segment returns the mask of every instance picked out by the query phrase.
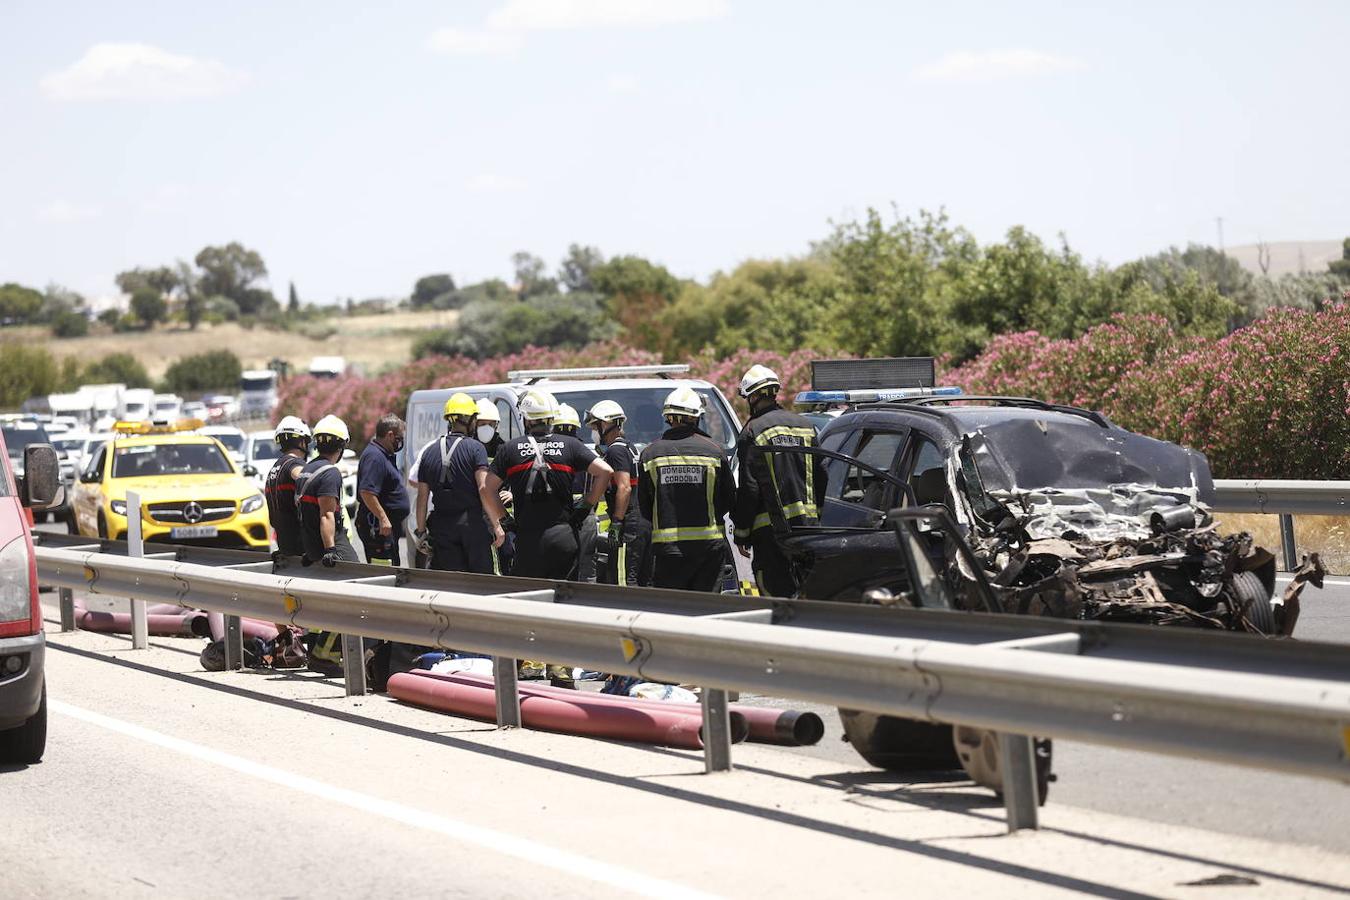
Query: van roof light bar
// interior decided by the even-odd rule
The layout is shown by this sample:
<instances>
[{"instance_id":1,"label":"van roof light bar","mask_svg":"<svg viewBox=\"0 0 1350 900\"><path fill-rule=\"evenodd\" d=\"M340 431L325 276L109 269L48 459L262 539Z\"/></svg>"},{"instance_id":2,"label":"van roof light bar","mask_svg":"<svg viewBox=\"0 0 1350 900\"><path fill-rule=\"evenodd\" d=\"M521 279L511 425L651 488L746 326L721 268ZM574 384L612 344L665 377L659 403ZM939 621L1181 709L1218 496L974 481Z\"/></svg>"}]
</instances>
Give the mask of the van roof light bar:
<instances>
[{"instance_id":1,"label":"van roof light bar","mask_svg":"<svg viewBox=\"0 0 1350 900\"><path fill-rule=\"evenodd\" d=\"M622 366L525 370L508 371L508 380L512 382L522 382L533 384L544 379L577 378L632 377L656 377L669 378L674 375L686 375L691 368L686 364L670 364L668 365Z\"/></svg>"},{"instance_id":2,"label":"van roof light bar","mask_svg":"<svg viewBox=\"0 0 1350 900\"><path fill-rule=\"evenodd\" d=\"M921 398L938 398L959 396L963 394L962 388L955 386L866 389L862 390L814 390L799 392L794 399L794 405L805 407L899 401Z\"/></svg>"}]
</instances>

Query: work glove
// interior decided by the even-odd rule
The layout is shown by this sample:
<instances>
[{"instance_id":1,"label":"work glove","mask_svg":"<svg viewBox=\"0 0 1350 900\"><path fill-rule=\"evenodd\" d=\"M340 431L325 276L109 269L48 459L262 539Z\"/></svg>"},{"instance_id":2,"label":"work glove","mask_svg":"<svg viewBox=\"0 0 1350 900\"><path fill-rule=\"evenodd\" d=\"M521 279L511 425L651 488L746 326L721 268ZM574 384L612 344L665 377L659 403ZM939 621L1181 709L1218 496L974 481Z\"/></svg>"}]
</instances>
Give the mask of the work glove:
<instances>
[{"instance_id":1,"label":"work glove","mask_svg":"<svg viewBox=\"0 0 1350 900\"><path fill-rule=\"evenodd\" d=\"M334 548L326 550L321 560L323 566L329 568L334 568L340 559L338 551Z\"/></svg>"},{"instance_id":2,"label":"work glove","mask_svg":"<svg viewBox=\"0 0 1350 900\"><path fill-rule=\"evenodd\" d=\"M623 540L624 520L611 518L609 524L607 534L608 546L611 551L616 551L621 547Z\"/></svg>"},{"instance_id":3,"label":"work glove","mask_svg":"<svg viewBox=\"0 0 1350 900\"><path fill-rule=\"evenodd\" d=\"M514 516L509 513L500 520L503 531L510 533L515 533L517 530L517 524Z\"/></svg>"},{"instance_id":4,"label":"work glove","mask_svg":"<svg viewBox=\"0 0 1350 900\"><path fill-rule=\"evenodd\" d=\"M432 556L432 549L429 538L429 532L425 529L416 529L413 533L413 538L416 551L422 555L428 557Z\"/></svg>"},{"instance_id":5,"label":"work glove","mask_svg":"<svg viewBox=\"0 0 1350 900\"><path fill-rule=\"evenodd\" d=\"M575 529L579 529L593 510L593 506L583 500L576 503L571 512L569 519L571 526Z\"/></svg>"}]
</instances>

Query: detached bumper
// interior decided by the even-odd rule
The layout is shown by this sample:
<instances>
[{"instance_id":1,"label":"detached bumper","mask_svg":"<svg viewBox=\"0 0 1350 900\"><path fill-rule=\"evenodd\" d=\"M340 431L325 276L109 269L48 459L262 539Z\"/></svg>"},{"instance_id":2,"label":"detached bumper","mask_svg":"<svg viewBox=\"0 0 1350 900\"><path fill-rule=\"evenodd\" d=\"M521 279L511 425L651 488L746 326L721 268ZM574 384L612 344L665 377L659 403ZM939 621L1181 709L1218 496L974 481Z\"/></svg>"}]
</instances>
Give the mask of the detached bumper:
<instances>
[{"instance_id":1,"label":"detached bumper","mask_svg":"<svg viewBox=\"0 0 1350 900\"><path fill-rule=\"evenodd\" d=\"M45 665L45 635L40 633L32 636L0 638L0 731L20 726L37 713L41 702ZM3 661L14 656L21 658L21 668L15 674L5 674L6 668Z\"/></svg>"}]
</instances>

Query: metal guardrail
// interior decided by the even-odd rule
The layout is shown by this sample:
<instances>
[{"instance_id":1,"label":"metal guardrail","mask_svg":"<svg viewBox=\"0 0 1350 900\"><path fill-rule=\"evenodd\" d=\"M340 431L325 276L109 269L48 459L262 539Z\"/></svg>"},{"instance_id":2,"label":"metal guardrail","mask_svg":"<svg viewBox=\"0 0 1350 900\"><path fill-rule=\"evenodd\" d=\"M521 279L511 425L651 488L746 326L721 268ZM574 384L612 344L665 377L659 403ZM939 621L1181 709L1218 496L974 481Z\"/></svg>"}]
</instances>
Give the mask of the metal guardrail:
<instances>
[{"instance_id":1,"label":"metal guardrail","mask_svg":"<svg viewBox=\"0 0 1350 900\"><path fill-rule=\"evenodd\" d=\"M514 674L516 658L544 659L655 680L704 685L708 768L730 768L729 730L710 717L732 689L796 698L884 714L991 729L1001 734L1007 760L1018 754L1026 765L1004 774L1010 829L1036 826L1034 774L1027 735L1055 737L1350 781L1350 656L1338 645L1027 617L726 597L650 588L629 588L344 564L332 570L301 569L293 560L272 561L255 553L172 547L136 558L124 543L45 534L36 536L40 578L63 589L165 602L312 628L494 655L498 672ZM519 724L514 677L497 680L499 723Z\"/></svg>"},{"instance_id":2,"label":"metal guardrail","mask_svg":"<svg viewBox=\"0 0 1350 900\"><path fill-rule=\"evenodd\" d=\"M1290 572L1299 565L1293 518L1296 514L1313 515L1350 516L1350 481L1323 481L1260 479L1237 479L1233 480L1215 480L1216 494L1215 511L1275 514L1279 516L1284 569Z\"/></svg>"}]
</instances>

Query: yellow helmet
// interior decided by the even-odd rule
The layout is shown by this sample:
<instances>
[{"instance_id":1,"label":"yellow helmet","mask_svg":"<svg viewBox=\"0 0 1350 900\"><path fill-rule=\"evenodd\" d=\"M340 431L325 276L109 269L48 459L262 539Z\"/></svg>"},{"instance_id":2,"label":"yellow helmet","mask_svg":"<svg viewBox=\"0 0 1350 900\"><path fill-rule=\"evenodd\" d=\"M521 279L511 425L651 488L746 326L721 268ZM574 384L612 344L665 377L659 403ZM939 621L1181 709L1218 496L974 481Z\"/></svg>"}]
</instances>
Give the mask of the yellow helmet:
<instances>
[{"instance_id":1,"label":"yellow helmet","mask_svg":"<svg viewBox=\"0 0 1350 900\"><path fill-rule=\"evenodd\" d=\"M477 414L478 407L474 400L463 392L456 392L449 397L445 403L443 413L444 417L460 416L471 417Z\"/></svg>"},{"instance_id":2,"label":"yellow helmet","mask_svg":"<svg viewBox=\"0 0 1350 900\"><path fill-rule=\"evenodd\" d=\"M347 443L350 439L348 428L339 417L330 414L320 419L313 429L313 434L316 439L322 436L326 436L336 438Z\"/></svg>"},{"instance_id":3,"label":"yellow helmet","mask_svg":"<svg viewBox=\"0 0 1350 900\"><path fill-rule=\"evenodd\" d=\"M581 424L577 411L571 406L565 403L559 405L554 421L554 426L569 426L579 429Z\"/></svg>"}]
</instances>

